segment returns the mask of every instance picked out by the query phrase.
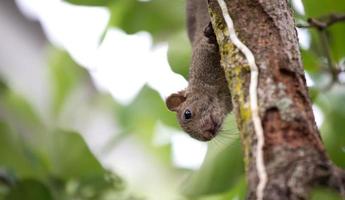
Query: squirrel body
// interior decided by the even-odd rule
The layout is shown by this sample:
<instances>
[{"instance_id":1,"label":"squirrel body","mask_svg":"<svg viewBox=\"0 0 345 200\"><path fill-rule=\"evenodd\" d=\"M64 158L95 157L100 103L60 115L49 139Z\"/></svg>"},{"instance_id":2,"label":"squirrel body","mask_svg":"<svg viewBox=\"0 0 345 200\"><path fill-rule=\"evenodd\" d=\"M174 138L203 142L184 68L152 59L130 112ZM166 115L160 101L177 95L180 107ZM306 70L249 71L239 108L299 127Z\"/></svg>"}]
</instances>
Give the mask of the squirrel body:
<instances>
[{"instance_id":1,"label":"squirrel body","mask_svg":"<svg viewBox=\"0 0 345 200\"><path fill-rule=\"evenodd\" d=\"M220 64L220 56L217 42L210 22L210 18L208 13L207 0L187 0L187 21L188 35L192 45L192 58L189 73L189 82L188 87L184 90L169 96L166 101L167 107L172 111L177 112L177 118L181 126L189 135L198 140L207 141L212 139L220 129L225 117L232 109L231 98L224 72Z\"/></svg>"}]
</instances>

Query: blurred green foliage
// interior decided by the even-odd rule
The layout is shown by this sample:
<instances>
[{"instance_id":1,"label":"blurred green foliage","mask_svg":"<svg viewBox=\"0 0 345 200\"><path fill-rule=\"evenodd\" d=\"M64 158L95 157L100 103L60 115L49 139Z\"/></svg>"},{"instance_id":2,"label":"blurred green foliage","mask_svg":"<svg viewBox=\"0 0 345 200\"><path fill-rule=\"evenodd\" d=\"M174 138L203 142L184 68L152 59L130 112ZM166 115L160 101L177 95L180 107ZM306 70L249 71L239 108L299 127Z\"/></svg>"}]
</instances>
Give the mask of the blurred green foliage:
<instances>
[{"instance_id":1,"label":"blurred green foliage","mask_svg":"<svg viewBox=\"0 0 345 200\"><path fill-rule=\"evenodd\" d=\"M87 76L87 72L75 63L65 51L59 50L54 50L56 51L51 51L49 57L50 57L49 61L50 71L49 69L51 79L53 83L52 84L52 90L54 91L53 95L53 103L52 108L54 113L57 115L59 114L58 112L62 110L63 105L66 99L80 81L81 83Z\"/></svg>"},{"instance_id":2,"label":"blurred green foliage","mask_svg":"<svg viewBox=\"0 0 345 200\"><path fill-rule=\"evenodd\" d=\"M1 85L0 102L0 172L0 199L7 199L14 200L25 199L29 200L70 199L100 199L109 193L113 193L114 199L127 199L127 197L117 198L124 191L123 181L115 174L103 168L99 161L94 156L84 141L80 134L74 132L62 130L56 127L56 124L45 123L36 112L34 108L21 96L17 94L12 90L2 81ZM52 80L55 86L56 95L54 100L61 103L64 95L67 93L68 87L61 88L62 85L71 87L73 82L76 83L76 77L80 76L82 69L73 62L65 52L56 50L52 59L51 69L55 76ZM66 81L69 77L60 82L58 80L62 75L56 71L67 69L69 69L69 73L75 73L70 82ZM61 65L56 65L56 53L61 63ZM56 103L53 104L52 114L57 110ZM59 66L60 69L55 69Z\"/></svg>"},{"instance_id":3,"label":"blurred green foliage","mask_svg":"<svg viewBox=\"0 0 345 200\"><path fill-rule=\"evenodd\" d=\"M185 28L184 5L184 0L177 0L173 1L165 0L141 1L133 0L116 0L109 4L109 9L111 12L111 18L109 24L110 26L114 26L122 29L128 33L134 33L140 31L146 31L150 32L153 36L155 40L167 39L170 36L174 35L179 31Z\"/></svg>"},{"instance_id":4,"label":"blurred green foliage","mask_svg":"<svg viewBox=\"0 0 345 200\"><path fill-rule=\"evenodd\" d=\"M239 195L245 192L245 187L237 188L232 186L239 184L244 186L243 181L244 166L243 163L243 155L241 149L236 123L234 115L230 114L225 121L224 130L213 140L209 143L209 147L204 161L200 169L198 170L190 176L183 185L182 193L187 196L192 198L196 198L207 195L227 192L239 191L238 196Z\"/></svg>"},{"instance_id":5,"label":"blurred green foliage","mask_svg":"<svg viewBox=\"0 0 345 200\"><path fill-rule=\"evenodd\" d=\"M344 1L340 0L325 1L320 4L316 3L312 0L303 0L305 8L306 16L310 17L314 17L318 18L326 16L330 14L345 13L345 5ZM344 46L345 42L345 36L344 38L345 28L344 23L337 23L327 29L328 38L329 40L330 46L332 50L332 55L335 61L339 61L340 59L344 58L345 54L345 50ZM324 56L323 52L323 48L321 46L319 38L313 29L312 40L312 47L311 51L318 52L318 57Z\"/></svg>"},{"instance_id":6,"label":"blurred green foliage","mask_svg":"<svg viewBox=\"0 0 345 200\"><path fill-rule=\"evenodd\" d=\"M311 200L321 200L325 199L330 200L342 200L341 196L333 191L326 188L314 188L314 189L311 193Z\"/></svg>"},{"instance_id":7,"label":"blurred green foliage","mask_svg":"<svg viewBox=\"0 0 345 200\"><path fill-rule=\"evenodd\" d=\"M6 77L0 80L0 199L18 200L83 199L113 199L117 200L136 199L132 193L127 190L127 185L115 172L105 169L91 151L79 133L63 129L58 122L71 95L85 86L90 87L91 81L87 71L76 64L64 50L52 49L49 56L49 71L53 96L48 119L42 118L24 96L18 94L7 84ZM174 114L167 111L164 103L158 93L146 85L130 105L122 105L94 90L86 101L100 100L101 104L112 111L121 130L108 145L113 146L119 143L123 137L127 137L130 133L144 145L148 153L157 158L175 176L188 176L181 185L180 193L188 199L213 200L244 199L246 190L241 148L238 136L232 137L237 132L233 116L229 116L224 132L214 141L209 143L207 155L200 169L196 171L176 169L171 164L171 144L156 145L152 144L158 122L174 128L178 128ZM154 0L148 1L126 0L65 0L70 3L87 6L104 6L110 11L111 17L107 28L117 27L129 33L135 33L139 31L147 31L151 33L155 42L167 41L169 45L168 59L174 71L187 77L191 51L185 28L185 0ZM315 82L315 86L310 90L314 104L320 108L324 116L321 132L328 152L333 161L340 166L345 167L345 134L343 134L345 117L345 87L337 84L325 92L321 84L327 75L327 65L317 30L309 30L311 37L311 49L301 49L305 68ZM299 21L306 21L306 17L319 17L337 12L345 13L345 4L344 0L324 1L304 0L306 15L295 15ZM345 23L339 23L326 30L334 63L340 68L341 59L345 59ZM312 196L314 200L323 199L337 199L336 195L324 190L316 190Z\"/></svg>"}]
</instances>

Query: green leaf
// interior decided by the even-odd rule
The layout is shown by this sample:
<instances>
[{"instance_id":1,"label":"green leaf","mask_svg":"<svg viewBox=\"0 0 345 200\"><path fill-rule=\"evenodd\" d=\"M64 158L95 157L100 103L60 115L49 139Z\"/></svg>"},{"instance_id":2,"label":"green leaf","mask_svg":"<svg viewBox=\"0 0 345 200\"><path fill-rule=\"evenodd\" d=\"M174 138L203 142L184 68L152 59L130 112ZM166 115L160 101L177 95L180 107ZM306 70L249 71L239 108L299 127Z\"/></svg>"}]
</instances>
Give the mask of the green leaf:
<instances>
[{"instance_id":1,"label":"green leaf","mask_svg":"<svg viewBox=\"0 0 345 200\"><path fill-rule=\"evenodd\" d=\"M308 50L308 51L301 49L301 52L304 68L306 70L310 73L315 73L320 71L321 69L321 62L320 60L314 52Z\"/></svg>"},{"instance_id":2,"label":"green leaf","mask_svg":"<svg viewBox=\"0 0 345 200\"><path fill-rule=\"evenodd\" d=\"M8 143L6 144L13 146L13 154L18 156L19 160L12 160L11 157L15 157L8 153L10 159L7 164L14 168L19 175L25 177L30 177L36 175L43 175L45 170L41 163L42 161L38 154L40 148L45 141L44 139L47 131L47 128L31 105L25 99L8 89L0 98L0 108L2 111L2 120L3 126L2 133L2 137L7 138ZM23 162L18 166L12 164L18 162Z\"/></svg>"},{"instance_id":3,"label":"green leaf","mask_svg":"<svg viewBox=\"0 0 345 200\"><path fill-rule=\"evenodd\" d=\"M307 17L311 17L318 18L329 15L335 13L345 13L345 3L343 0L321 1L317 3L313 0L303 0L304 5ZM344 35L345 33L345 23L339 22L334 25L328 28L327 31L329 35L330 44L332 52L333 58L338 61L345 56L345 47L344 49L345 39ZM317 44L316 48L320 48L316 51L321 51L319 43L319 38L315 36L316 29L313 32L312 43ZM315 48L314 46L314 50L316 50Z\"/></svg>"},{"instance_id":4,"label":"green leaf","mask_svg":"<svg viewBox=\"0 0 345 200\"><path fill-rule=\"evenodd\" d=\"M49 167L51 172L53 176L59 177L66 180L71 179L80 179L98 176L103 176L105 172L101 165L92 153L81 136L77 133L59 130L47 135L48 139L46 145L47 155L49 159Z\"/></svg>"},{"instance_id":5,"label":"green leaf","mask_svg":"<svg viewBox=\"0 0 345 200\"><path fill-rule=\"evenodd\" d=\"M111 191L112 192L122 193L125 189L125 186L121 178L117 176L117 175L110 172L107 172L104 176L100 177L93 177L86 179L83 180L79 186L77 191L75 192L78 194L85 197L85 199L103 199L100 197L106 193Z\"/></svg>"},{"instance_id":6,"label":"green leaf","mask_svg":"<svg viewBox=\"0 0 345 200\"><path fill-rule=\"evenodd\" d=\"M182 193L189 197L199 197L201 196L219 193L223 193L229 190L239 179L244 174L243 156L240 145L234 115L229 115L225 123L225 131L215 138L210 142L206 157L200 169L193 174L185 183L183 186Z\"/></svg>"},{"instance_id":7,"label":"green leaf","mask_svg":"<svg viewBox=\"0 0 345 200\"><path fill-rule=\"evenodd\" d=\"M42 183L36 180L32 179L28 179L21 181L14 186L10 191L5 200L53 200L52 194L51 193L47 187Z\"/></svg>"},{"instance_id":8,"label":"green leaf","mask_svg":"<svg viewBox=\"0 0 345 200\"><path fill-rule=\"evenodd\" d=\"M119 121L123 128L129 130L138 130L141 136L145 138L150 140L155 128L156 122L161 121L165 124L171 126L178 127L176 119L175 113L169 111L166 106L163 100L158 93L154 90L145 85L138 95L133 101L132 103L124 107L116 112L118 116Z\"/></svg>"},{"instance_id":9,"label":"green leaf","mask_svg":"<svg viewBox=\"0 0 345 200\"><path fill-rule=\"evenodd\" d=\"M311 99L313 103L318 96L320 92L320 89L315 87L310 87L308 88L309 96Z\"/></svg>"},{"instance_id":10,"label":"green leaf","mask_svg":"<svg viewBox=\"0 0 345 200\"><path fill-rule=\"evenodd\" d=\"M320 93L318 98L316 104L321 108L324 115L324 122L321 128L321 132L323 140L325 144L326 149L331 158L338 166L345 167L345 136L344 132L345 128L345 109L344 105L345 99L345 91L344 87L335 87L332 91L325 93Z\"/></svg>"},{"instance_id":11,"label":"green leaf","mask_svg":"<svg viewBox=\"0 0 345 200\"><path fill-rule=\"evenodd\" d=\"M334 59L338 62L341 59L345 57L345 47L344 49L345 42L345 36L344 38L345 32L345 23L339 23L329 28L330 38L331 47ZM345 12L345 9L342 11ZM345 5L344 2L343 5Z\"/></svg>"},{"instance_id":12,"label":"green leaf","mask_svg":"<svg viewBox=\"0 0 345 200\"><path fill-rule=\"evenodd\" d=\"M0 122L0 166L4 168L14 172L16 176L21 177L27 178L34 177L40 177L44 172L32 150L24 142L23 138L17 133L12 130L8 125L3 122Z\"/></svg>"},{"instance_id":13,"label":"green leaf","mask_svg":"<svg viewBox=\"0 0 345 200\"><path fill-rule=\"evenodd\" d=\"M49 63L50 74L52 82L52 88L54 93L53 100L53 111L56 115L60 110L68 96L75 88L81 81L84 78L88 77L88 74L86 70L78 65L69 55L66 51L61 50L54 48L51 51Z\"/></svg>"},{"instance_id":14,"label":"green leaf","mask_svg":"<svg viewBox=\"0 0 345 200\"><path fill-rule=\"evenodd\" d=\"M1 76L0 78L0 95L1 95L6 92L8 88L6 83L1 79Z\"/></svg>"},{"instance_id":15,"label":"green leaf","mask_svg":"<svg viewBox=\"0 0 345 200\"><path fill-rule=\"evenodd\" d=\"M123 132L128 133L135 133L138 138L146 145L145 147L167 164L170 165L171 163L170 157L171 153L170 145L154 146L152 143L155 136L155 132L156 126L158 122L162 122L166 125L170 126L179 127L177 123L175 113L171 112L167 109L165 104L163 100L158 93L154 90L145 85L138 95L133 101L132 103L119 109L115 110L119 124L121 127Z\"/></svg>"},{"instance_id":16,"label":"green leaf","mask_svg":"<svg viewBox=\"0 0 345 200\"><path fill-rule=\"evenodd\" d=\"M185 31L182 31L171 38L169 42L168 56L168 60L173 71L182 75L186 78L188 75L189 67L191 59L192 50L191 49L191 45L188 39L187 35Z\"/></svg>"},{"instance_id":17,"label":"green leaf","mask_svg":"<svg viewBox=\"0 0 345 200\"><path fill-rule=\"evenodd\" d=\"M57 131L53 133L45 134L44 138L40 138L37 148L22 142L22 137L15 134L3 123L0 123L0 165L15 171L19 177L38 177L45 178L49 174L65 180L74 179L80 179L94 177L103 177L105 172L100 164L91 152L84 141L79 134L65 131Z\"/></svg>"},{"instance_id":18,"label":"green leaf","mask_svg":"<svg viewBox=\"0 0 345 200\"><path fill-rule=\"evenodd\" d=\"M311 195L311 200L342 200L341 196L338 193L327 188L316 188L312 190Z\"/></svg>"},{"instance_id":19,"label":"green leaf","mask_svg":"<svg viewBox=\"0 0 345 200\"><path fill-rule=\"evenodd\" d=\"M43 175L46 171L41 162L40 158L35 150L42 142L45 126L36 112L26 100L9 89L7 89L0 97L0 109L2 113L1 118L0 135L1 139L0 152L0 165L14 171L18 177L38 177Z\"/></svg>"},{"instance_id":20,"label":"green leaf","mask_svg":"<svg viewBox=\"0 0 345 200\"><path fill-rule=\"evenodd\" d=\"M65 1L72 4L88 6L105 6L109 4L109 3L113 1L114 0L63 0Z\"/></svg>"},{"instance_id":21,"label":"green leaf","mask_svg":"<svg viewBox=\"0 0 345 200\"><path fill-rule=\"evenodd\" d=\"M31 134L38 129L40 129L45 126L42 122L40 117L30 103L26 99L19 95L8 89L1 95L0 101L0 108L3 114L2 118L12 126L17 128L17 130L21 130L21 132L30 132Z\"/></svg>"},{"instance_id":22,"label":"green leaf","mask_svg":"<svg viewBox=\"0 0 345 200\"><path fill-rule=\"evenodd\" d=\"M319 17L328 15L332 13L341 13L345 11L345 2L342 0L323 1L319 2L316 5L315 1L311 0L303 0L304 7L306 12L306 15L309 17Z\"/></svg>"},{"instance_id":23,"label":"green leaf","mask_svg":"<svg viewBox=\"0 0 345 200\"><path fill-rule=\"evenodd\" d=\"M220 193L220 194L204 196L200 198L197 199L199 200L232 200L239 199L237 200L244 199L245 199L246 191L246 185L244 176L238 180L230 190L225 193Z\"/></svg>"},{"instance_id":24,"label":"green leaf","mask_svg":"<svg viewBox=\"0 0 345 200\"><path fill-rule=\"evenodd\" d=\"M111 16L110 25L120 28L130 34L135 33L139 31L147 31L151 33L156 41L166 39L170 36L176 33L185 28L185 2L182 0L153 0L149 1L127 0L117 0L110 6Z\"/></svg>"}]
</instances>

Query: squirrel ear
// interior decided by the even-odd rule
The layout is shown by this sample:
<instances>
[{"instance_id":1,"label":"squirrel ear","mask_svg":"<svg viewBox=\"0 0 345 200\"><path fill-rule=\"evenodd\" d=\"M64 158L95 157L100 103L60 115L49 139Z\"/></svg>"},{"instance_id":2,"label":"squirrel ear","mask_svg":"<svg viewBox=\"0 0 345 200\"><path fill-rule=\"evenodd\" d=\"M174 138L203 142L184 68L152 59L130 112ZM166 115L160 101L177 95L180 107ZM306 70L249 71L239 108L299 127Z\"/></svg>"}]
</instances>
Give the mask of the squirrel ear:
<instances>
[{"instance_id":1,"label":"squirrel ear","mask_svg":"<svg viewBox=\"0 0 345 200\"><path fill-rule=\"evenodd\" d=\"M182 103L186 100L185 93L186 92L182 91L180 92L171 94L166 100L166 104L168 108L170 111L174 111L176 112L178 107L179 107L181 103Z\"/></svg>"}]
</instances>

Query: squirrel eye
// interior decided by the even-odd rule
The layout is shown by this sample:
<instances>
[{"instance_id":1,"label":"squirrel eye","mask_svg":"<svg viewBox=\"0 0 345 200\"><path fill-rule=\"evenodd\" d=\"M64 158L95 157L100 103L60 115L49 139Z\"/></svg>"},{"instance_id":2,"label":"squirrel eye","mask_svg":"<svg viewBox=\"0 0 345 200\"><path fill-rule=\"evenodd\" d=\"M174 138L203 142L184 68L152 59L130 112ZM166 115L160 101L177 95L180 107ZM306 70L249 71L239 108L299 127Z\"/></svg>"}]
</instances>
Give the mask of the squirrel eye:
<instances>
[{"instance_id":1,"label":"squirrel eye","mask_svg":"<svg viewBox=\"0 0 345 200\"><path fill-rule=\"evenodd\" d=\"M192 112L188 109L186 109L184 113L184 119L186 119L187 120L192 118Z\"/></svg>"}]
</instances>

